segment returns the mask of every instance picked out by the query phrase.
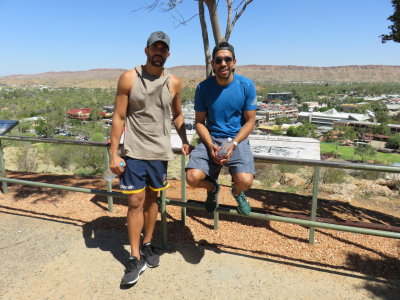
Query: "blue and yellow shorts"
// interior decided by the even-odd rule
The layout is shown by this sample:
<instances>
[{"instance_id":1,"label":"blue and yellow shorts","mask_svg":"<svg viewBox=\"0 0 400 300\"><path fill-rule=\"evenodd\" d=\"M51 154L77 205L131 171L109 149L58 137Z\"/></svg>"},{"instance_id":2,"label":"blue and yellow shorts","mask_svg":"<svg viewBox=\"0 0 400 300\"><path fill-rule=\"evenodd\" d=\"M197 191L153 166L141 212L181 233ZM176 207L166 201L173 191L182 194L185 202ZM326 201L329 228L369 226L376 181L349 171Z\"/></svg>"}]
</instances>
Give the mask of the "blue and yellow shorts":
<instances>
[{"instance_id":1,"label":"blue and yellow shorts","mask_svg":"<svg viewBox=\"0 0 400 300\"><path fill-rule=\"evenodd\" d=\"M126 194L137 193L141 192L147 187L154 191L158 191L166 189L170 186L167 180L167 171L168 161L141 160L125 157L126 166L124 172L120 177L120 188L121 192Z\"/></svg>"}]
</instances>

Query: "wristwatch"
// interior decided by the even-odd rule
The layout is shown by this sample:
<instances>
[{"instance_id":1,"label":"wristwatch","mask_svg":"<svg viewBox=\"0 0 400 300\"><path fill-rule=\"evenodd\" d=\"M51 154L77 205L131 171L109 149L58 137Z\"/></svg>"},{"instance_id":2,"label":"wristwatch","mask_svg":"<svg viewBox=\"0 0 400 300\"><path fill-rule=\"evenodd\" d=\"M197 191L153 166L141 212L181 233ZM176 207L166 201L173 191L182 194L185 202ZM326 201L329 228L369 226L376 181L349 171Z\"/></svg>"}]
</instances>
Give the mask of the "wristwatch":
<instances>
[{"instance_id":1,"label":"wristwatch","mask_svg":"<svg viewBox=\"0 0 400 300\"><path fill-rule=\"evenodd\" d=\"M235 147L235 150L237 148L238 144L239 143L233 140L232 142Z\"/></svg>"}]
</instances>

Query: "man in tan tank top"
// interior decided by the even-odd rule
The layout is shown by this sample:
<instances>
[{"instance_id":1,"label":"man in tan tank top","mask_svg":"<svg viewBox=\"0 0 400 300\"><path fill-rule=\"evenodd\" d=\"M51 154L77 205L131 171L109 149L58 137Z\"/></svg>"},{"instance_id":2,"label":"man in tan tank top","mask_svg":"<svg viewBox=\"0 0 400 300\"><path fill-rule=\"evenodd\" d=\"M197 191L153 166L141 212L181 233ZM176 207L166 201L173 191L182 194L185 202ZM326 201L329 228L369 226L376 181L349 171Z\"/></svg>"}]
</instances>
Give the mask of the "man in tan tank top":
<instances>
[{"instance_id":1,"label":"man in tan tank top","mask_svg":"<svg viewBox=\"0 0 400 300\"><path fill-rule=\"evenodd\" d=\"M182 141L182 153L185 155L189 154L189 144L187 140L183 115L181 107L182 81L163 67L169 55L170 39L164 32L158 31L151 34L144 49L147 59L146 64L124 72L119 79L115 101L115 105L110 138L110 169L116 174L120 175L120 188L122 192L128 194L128 202L127 225L131 251L131 255L127 264L125 274L121 281L121 285L132 285L136 283L141 273L148 267L157 267L159 263L159 257L153 250L151 243L158 212L158 205L156 201L158 191L168 188L167 175L167 162L173 158L172 148L170 142L171 135L170 126L170 116L172 111L173 124ZM125 133L122 157L118 153L120 139L125 126ZM143 230L144 237L141 245L140 236Z\"/></svg>"}]
</instances>

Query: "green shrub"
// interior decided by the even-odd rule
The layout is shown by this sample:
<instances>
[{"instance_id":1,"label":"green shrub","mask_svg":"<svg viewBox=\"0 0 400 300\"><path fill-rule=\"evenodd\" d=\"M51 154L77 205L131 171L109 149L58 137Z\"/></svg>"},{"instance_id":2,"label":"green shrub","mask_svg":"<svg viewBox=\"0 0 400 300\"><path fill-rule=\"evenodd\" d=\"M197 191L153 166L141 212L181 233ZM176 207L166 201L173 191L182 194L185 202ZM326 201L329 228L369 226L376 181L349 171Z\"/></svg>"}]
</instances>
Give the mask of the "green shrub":
<instances>
[{"instance_id":1,"label":"green shrub","mask_svg":"<svg viewBox=\"0 0 400 300\"><path fill-rule=\"evenodd\" d=\"M19 171L29 171L33 172L37 170L38 164L38 159L39 157L37 149L35 145L31 143L25 142L21 142L18 146L18 148L15 159L16 159L16 164Z\"/></svg>"},{"instance_id":2,"label":"green shrub","mask_svg":"<svg viewBox=\"0 0 400 300\"><path fill-rule=\"evenodd\" d=\"M273 183L278 182L280 177L282 173L276 165L263 163L256 163L256 179L260 181L262 183L262 187L265 189L269 188Z\"/></svg>"},{"instance_id":3,"label":"green shrub","mask_svg":"<svg viewBox=\"0 0 400 300\"><path fill-rule=\"evenodd\" d=\"M95 174L100 172L97 170L91 167L78 167L80 168L76 168L73 172L73 174L83 176L87 176Z\"/></svg>"},{"instance_id":4,"label":"green shrub","mask_svg":"<svg viewBox=\"0 0 400 300\"><path fill-rule=\"evenodd\" d=\"M278 164L277 167L281 173L294 173L302 167L298 165L292 165Z\"/></svg>"},{"instance_id":5,"label":"green shrub","mask_svg":"<svg viewBox=\"0 0 400 300\"><path fill-rule=\"evenodd\" d=\"M52 161L55 166L59 166L65 169L70 169L73 165L77 166L73 172L78 175L90 175L99 174L103 172L105 167L104 164L104 148L85 146L65 145L55 144L47 149L47 155L48 159Z\"/></svg>"},{"instance_id":6,"label":"green shrub","mask_svg":"<svg viewBox=\"0 0 400 300\"><path fill-rule=\"evenodd\" d=\"M71 145L66 145L54 144L48 149L48 153L50 158L55 166L59 166L65 169L69 169L73 161L73 155L75 147Z\"/></svg>"},{"instance_id":7,"label":"green shrub","mask_svg":"<svg viewBox=\"0 0 400 300\"><path fill-rule=\"evenodd\" d=\"M345 182L345 181L347 174L343 169L331 168L323 168L320 177L323 183L329 184L336 183L341 183Z\"/></svg>"},{"instance_id":8,"label":"green shrub","mask_svg":"<svg viewBox=\"0 0 400 300\"><path fill-rule=\"evenodd\" d=\"M104 149L99 147L79 146L75 146L73 154L73 162L76 163L77 168L77 172L81 172L81 175L85 175L99 174L103 172L105 167L104 164Z\"/></svg>"},{"instance_id":9,"label":"green shrub","mask_svg":"<svg viewBox=\"0 0 400 300\"><path fill-rule=\"evenodd\" d=\"M380 178L383 178L384 174L383 172L372 171L360 170L356 170L350 173L351 175L352 176L358 179L376 180Z\"/></svg>"},{"instance_id":10,"label":"green shrub","mask_svg":"<svg viewBox=\"0 0 400 300\"><path fill-rule=\"evenodd\" d=\"M400 134L395 134L391 136L390 136L386 143L385 147L387 148L394 149L400 149Z\"/></svg>"}]
</instances>

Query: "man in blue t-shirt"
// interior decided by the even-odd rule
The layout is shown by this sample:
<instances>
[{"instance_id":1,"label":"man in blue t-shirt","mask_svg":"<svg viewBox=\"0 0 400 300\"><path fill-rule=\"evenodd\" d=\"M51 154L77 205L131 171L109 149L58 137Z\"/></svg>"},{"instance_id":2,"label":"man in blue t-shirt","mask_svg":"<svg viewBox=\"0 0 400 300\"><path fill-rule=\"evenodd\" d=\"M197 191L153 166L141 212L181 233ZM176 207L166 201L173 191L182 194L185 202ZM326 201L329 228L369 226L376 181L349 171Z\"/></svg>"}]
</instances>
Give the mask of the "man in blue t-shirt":
<instances>
[{"instance_id":1,"label":"man in blue t-shirt","mask_svg":"<svg viewBox=\"0 0 400 300\"><path fill-rule=\"evenodd\" d=\"M257 102L254 83L249 79L243 76L234 74L236 63L235 55L233 46L226 42L222 42L213 49L212 58L212 65L215 76L210 77L198 85L195 96L195 127L201 141L191 153L189 162L186 168L186 176L187 182L190 186L204 188L208 191L205 207L208 212L214 212L218 204L218 198L219 186L217 182L222 166L227 166L232 177L232 193L238 204L238 211L246 215L250 214L251 208L244 192L252 186L255 171L253 157L247 137L255 126ZM230 139L232 139L224 156L219 155L220 147Z\"/></svg>"}]
</instances>

